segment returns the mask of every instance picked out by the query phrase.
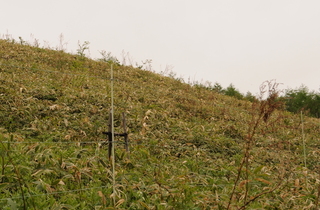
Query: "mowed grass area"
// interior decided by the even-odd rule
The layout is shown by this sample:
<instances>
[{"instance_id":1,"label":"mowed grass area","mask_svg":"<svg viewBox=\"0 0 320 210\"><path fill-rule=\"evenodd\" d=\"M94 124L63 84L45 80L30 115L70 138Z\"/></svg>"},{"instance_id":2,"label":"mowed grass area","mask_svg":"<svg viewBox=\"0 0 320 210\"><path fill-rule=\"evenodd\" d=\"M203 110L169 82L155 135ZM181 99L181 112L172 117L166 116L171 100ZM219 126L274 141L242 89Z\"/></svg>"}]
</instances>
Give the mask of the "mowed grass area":
<instances>
[{"instance_id":1,"label":"mowed grass area","mask_svg":"<svg viewBox=\"0 0 320 210\"><path fill-rule=\"evenodd\" d=\"M319 197L319 161L320 147L319 136L320 124L319 119L301 116L282 111L280 102L271 97L275 91L271 83L267 83L266 96L270 96L270 101L258 101L253 103L221 95L200 85L191 86L178 79L131 67L114 64L114 90L115 132L122 133L121 114L126 114L130 145L130 154L126 153L121 137L116 137L115 180L116 185L113 187L112 166L108 156L107 138L102 132L107 131L111 100L110 74L111 62L95 61L79 55L74 55L59 51L18 44L11 40L0 40L0 161L1 165L0 178L0 205L4 209L317 209Z\"/></svg>"}]
</instances>

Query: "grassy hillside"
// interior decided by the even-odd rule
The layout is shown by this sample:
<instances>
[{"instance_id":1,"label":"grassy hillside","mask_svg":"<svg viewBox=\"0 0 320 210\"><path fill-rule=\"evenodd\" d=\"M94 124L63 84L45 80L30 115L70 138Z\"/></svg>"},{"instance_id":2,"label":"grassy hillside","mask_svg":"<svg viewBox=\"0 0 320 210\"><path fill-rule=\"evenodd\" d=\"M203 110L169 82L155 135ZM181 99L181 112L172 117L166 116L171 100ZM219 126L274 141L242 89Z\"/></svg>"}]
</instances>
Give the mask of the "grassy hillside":
<instances>
[{"instance_id":1,"label":"grassy hillside","mask_svg":"<svg viewBox=\"0 0 320 210\"><path fill-rule=\"evenodd\" d=\"M17 44L10 41L0 40L0 161L1 165L0 184L0 206L4 209L265 209L317 209L320 191L319 158L320 151L319 132L320 124L319 119L307 118L281 111L281 105L275 96L276 90L272 83L266 83L266 93L270 100L252 103L225 96L198 86L193 87L176 79L163 76L155 73L126 66L114 65L114 85L115 131L121 134L121 113L126 112L130 144L130 155L123 148L122 139L117 137L115 168L115 187L113 184L111 163L108 158L106 137L102 132L107 131L109 114L111 106L110 88L110 63L90 60L84 57L67 53Z\"/></svg>"}]
</instances>

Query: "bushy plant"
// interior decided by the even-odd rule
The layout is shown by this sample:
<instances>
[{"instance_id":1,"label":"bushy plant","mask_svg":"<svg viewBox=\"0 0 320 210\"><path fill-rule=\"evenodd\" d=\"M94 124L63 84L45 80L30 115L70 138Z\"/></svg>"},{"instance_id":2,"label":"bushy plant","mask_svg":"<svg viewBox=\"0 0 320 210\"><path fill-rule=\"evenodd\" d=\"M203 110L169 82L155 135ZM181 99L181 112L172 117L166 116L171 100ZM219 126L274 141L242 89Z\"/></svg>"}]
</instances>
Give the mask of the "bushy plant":
<instances>
[{"instance_id":1,"label":"bushy plant","mask_svg":"<svg viewBox=\"0 0 320 210\"><path fill-rule=\"evenodd\" d=\"M230 84L223 92L225 95L234 97L238 99L243 99L243 95L235 88L233 84Z\"/></svg>"},{"instance_id":2,"label":"bushy plant","mask_svg":"<svg viewBox=\"0 0 320 210\"><path fill-rule=\"evenodd\" d=\"M303 85L300 88L296 89L287 89L283 98L286 104L286 109L291 112L298 113L302 111L306 114L310 116L316 117L320 118L320 93L317 93L313 91L309 91L307 87Z\"/></svg>"}]
</instances>

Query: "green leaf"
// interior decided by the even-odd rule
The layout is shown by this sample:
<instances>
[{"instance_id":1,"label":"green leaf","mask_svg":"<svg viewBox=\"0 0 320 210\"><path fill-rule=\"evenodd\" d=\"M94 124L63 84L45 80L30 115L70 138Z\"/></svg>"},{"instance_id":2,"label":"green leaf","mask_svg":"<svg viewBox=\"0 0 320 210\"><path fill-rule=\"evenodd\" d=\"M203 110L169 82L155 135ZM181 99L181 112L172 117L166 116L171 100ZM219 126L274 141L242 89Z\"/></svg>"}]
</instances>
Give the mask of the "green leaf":
<instances>
[{"instance_id":1,"label":"green leaf","mask_svg":"<svg viewBox=\"0 0 320 210\"><path fill-rule=\"evenodd\" d=\"M261 171L264 166L262 165L256 168L255 169L253 172L255 174L256 174Z\"/></svg>"}]
</instances>

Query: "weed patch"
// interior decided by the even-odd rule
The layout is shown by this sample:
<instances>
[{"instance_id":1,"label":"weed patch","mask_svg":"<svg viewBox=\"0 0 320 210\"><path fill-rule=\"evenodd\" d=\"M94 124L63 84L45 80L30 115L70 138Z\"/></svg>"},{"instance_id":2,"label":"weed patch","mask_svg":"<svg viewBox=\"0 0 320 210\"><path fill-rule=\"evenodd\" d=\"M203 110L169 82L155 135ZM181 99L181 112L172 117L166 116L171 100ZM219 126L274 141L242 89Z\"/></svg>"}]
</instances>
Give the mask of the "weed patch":
<instances>
[{"instance_id":1,"label":"weed patch","mask_svg":"<svg viewBox=\"0 0 320 210\"><path fill-rule=\"evenodd\" d=\"M317 209L319 200L319 119L304 117L302 121L300 116L284 111L278 96L277 84L272 81L264 83L261 90L262 97L258 100L245 101L219 94L219 91L199 85L188 85L179 80L137 68L115 64L107 54L104 60L94 61L85 57L89 44L79 44L80 48L76 56L64 52L38 48L5 40L0 40L0 204L3 209L106 209L110 208L127 209ZM123 140L116 139L115 170L115 186L112 179L112 162L108 157L108 145L106 137L103 132L107 131L111 100L110 95L110 64L114 64L114 81L115 133L122 133L121 114L125 111L130 142L130 155L125 151ZM304 139L301 131L303 126Z\"/></svg>"}]
</instances>

